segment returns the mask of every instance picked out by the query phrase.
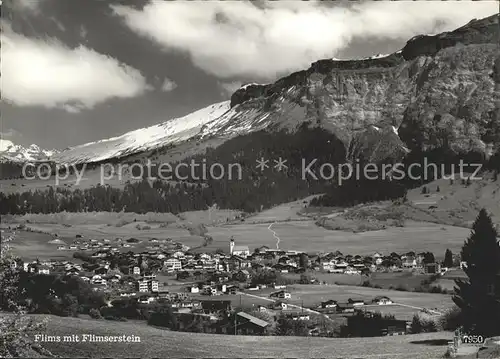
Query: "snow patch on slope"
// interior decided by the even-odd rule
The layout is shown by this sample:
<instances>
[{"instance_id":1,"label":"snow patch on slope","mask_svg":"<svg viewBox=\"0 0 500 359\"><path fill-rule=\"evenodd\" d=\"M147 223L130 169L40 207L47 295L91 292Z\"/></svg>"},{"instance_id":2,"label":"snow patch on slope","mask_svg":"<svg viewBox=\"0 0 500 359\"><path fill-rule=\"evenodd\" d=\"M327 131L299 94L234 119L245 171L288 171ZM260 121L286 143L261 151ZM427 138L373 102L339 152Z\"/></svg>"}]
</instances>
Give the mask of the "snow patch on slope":
<instances>
[{"instance_id":1,"label":"snow patch on slope","mask_svg":"<svg viewBox=\"0 0 500 359\"><path fill-rule=\"evenodd\" d=\"M53 160L59 163L69 163L98 162L115 157L119 157L164 146L177 144L199 135L204 125L208 124L217 119L230 110L230 101L219 102L179 118L173 119L157 125L132 131L119 136L70 148L54 156Z\"/></svg>"}]
</instances>

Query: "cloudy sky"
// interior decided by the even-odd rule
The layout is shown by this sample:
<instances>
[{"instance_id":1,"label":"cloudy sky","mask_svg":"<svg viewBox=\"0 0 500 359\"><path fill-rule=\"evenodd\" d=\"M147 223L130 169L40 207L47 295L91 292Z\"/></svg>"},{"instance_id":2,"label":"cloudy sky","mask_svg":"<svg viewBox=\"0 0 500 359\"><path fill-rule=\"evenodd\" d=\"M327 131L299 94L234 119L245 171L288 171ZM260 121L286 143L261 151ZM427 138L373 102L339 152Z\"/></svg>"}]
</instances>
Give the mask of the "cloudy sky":
<instances>
[{"instance_id":1,"label":"cloudy sky","mask_svg":"<svg viewBox=\"0 0 500 359\"><path fill-rule=\"evenodd\" d=\"M399 50L412 36L452 30L475 18L482 18L498 12L498 3L494 1L411 2L367 1L356 2L242 1L53 0L2 0L1 67L2 114L0 130L4 138L23 145L34 143L46 148L62 148L118 135L124 132L178 117L215 102L223 101L242 84L250 82L267 83L293 71L304 69L318 59L332 57L345 59L360 58Z\"/></svg>"}]
</instances>

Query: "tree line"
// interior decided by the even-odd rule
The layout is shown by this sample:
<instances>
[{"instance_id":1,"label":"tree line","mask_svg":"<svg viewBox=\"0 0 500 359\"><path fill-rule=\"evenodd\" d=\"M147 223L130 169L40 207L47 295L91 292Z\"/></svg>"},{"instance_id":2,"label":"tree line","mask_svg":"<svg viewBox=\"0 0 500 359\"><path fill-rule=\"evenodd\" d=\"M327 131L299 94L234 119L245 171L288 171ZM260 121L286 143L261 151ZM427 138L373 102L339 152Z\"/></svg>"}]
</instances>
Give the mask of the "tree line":
<instances>
[{"instance_id":1,"label":"tree line","mask_svg":"<svg viewBox=\"0 0 500 359\"><path fill-rule=\"evenodd\" d=\"M85 189L52 188L11 194L0 193L0 214L10 214L100 211L145 213L150 212L167 212L176 213L195 210L205 210L207 205L217 204L221 209L236 209L248 212L256 212L278 204L296 200L312 194L324 192L335 186L336 179L303 177L304 164L316 160L318 164L326 163L336 166L345 162L346 152L344 145L332 134L318 127L310 128L304 125L296 132L279 131L273 132L261 131L231 139L215 149L208 150L206 154L189 157L182 163L188 163L192 160L196 163L205 162L208 169L212 164L218 163L227 168L231 164L240 164L242 177L237 179L226 176L220 179L208 178L204 179L197 171L193 177L189 168L180 169L178 175L172 173L172 181L148 181L145 177L142 181L126 183L123 189L100 185ZM349 197L358 198L359 202L387 198L389 183L380 184L381 191L374 191L373 187L380 187L377 183L372 185L372 191L381 195L374 195L359 191L359 187L349 185L345 187ZM280 158L285 159L287 168L279 171L273 168L274 161ZM269 160L269 167L263 171L256 167L257 163L261 158ZM152 177L158 177L158 167L154 166L150 169ZM185 176L191 177L187 180L180 180ZM175 168L179 163L174 163L170 165Z\"/></svg>"}]
</instances>

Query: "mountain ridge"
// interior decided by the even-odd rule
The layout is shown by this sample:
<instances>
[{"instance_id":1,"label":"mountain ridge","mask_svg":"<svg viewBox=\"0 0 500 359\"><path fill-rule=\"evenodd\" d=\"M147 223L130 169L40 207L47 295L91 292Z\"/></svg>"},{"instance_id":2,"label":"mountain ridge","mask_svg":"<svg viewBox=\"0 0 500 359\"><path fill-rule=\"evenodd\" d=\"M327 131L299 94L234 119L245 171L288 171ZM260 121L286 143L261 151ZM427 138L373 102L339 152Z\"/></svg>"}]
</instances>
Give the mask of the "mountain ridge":
<instances>
[{"instance_id":1,"label":"mountain ridge","mask_svg":"<svg viewBox=\"0 0 500 359\"><path fill-rule=\"evenodd\" d=\"M410 39L402 49L392 54L359 60L322 59L314 62L309 69L296 72L265 85L248 84L235 91L230 100L214 104L184 116L115 137L72 147L55 154L49 158L56 163L76 164L106 161L161 148L170 148L180 144L203 141L215 137L226 138L261 130L287 129L292 131L304 123L325 128L335 134L349 150L349 160L359 157L379 161L390 157L399 158L414 150L431 150L446 144L454 152L497 152L500 141L500 102L498 67L500 56L497 42L498 14L483 19L473 20L456 30L435 35L420 35Z\"/></svg>"},{"instance_id":2,"label":"mountain ridge","mask_svg":"<svg viewBox=\"0 0 500 359\"><path fill-rule=\"evenodd\" d=\"M33 162L48 161L52 156L58 152L56 149L49 150L45 149L41 149L38 145L32 144L27 147L15 144L11 140L1 139L0 142L0 159L3 161L17 162L21 163L26 162Z\"/></svg>"}]
</instances>

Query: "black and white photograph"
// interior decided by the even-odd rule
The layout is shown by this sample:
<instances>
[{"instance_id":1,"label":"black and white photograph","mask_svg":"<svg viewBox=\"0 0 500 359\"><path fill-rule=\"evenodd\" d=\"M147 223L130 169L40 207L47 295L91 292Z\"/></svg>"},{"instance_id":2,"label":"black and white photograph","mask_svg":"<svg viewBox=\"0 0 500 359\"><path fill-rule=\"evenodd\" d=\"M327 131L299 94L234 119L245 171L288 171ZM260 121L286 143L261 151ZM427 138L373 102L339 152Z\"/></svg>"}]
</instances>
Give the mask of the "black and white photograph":
<instances>
[{"instance_id":1,"label":"black and white photograph","mask_svg":"<svg viewBox=\"0 0 500 359\"><path fill-rule=\"evenodd\" d=\"M314 358L379 359L500 358L500 2L496 0L416 1L391 0L1 0L0 91L0 358Z\"/></svg>"}]
</instances>

